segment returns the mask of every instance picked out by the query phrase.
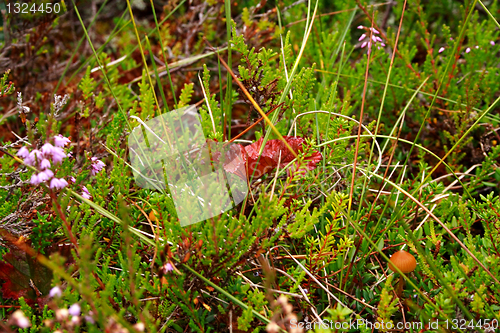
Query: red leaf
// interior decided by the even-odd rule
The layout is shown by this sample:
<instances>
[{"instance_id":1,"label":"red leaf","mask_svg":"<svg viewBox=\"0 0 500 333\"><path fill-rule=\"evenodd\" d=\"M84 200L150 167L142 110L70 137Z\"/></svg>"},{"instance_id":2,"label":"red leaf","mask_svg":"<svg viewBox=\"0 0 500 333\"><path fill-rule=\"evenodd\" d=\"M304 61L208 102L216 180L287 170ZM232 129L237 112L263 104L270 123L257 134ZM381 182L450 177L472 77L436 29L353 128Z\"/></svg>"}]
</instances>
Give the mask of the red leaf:
<instances>
[{"instance_id":1,"label":"red leaf","mask_svg":"<svg viewBox=\"0 0 500 333\"><path fill-rule=\"evenodd\" d=\"M10 298L16 300L23 296L28 304L32 306L37 303L39 307L43 307L48 301L48 294L51 287L52 271L40 263L18 247L9 245L10 252L3 255L0 264L0 278L3 282L0 289L3 298ZM47 254L55 252L58 252L67 258L71 258L70 249L70 245L62 244L51 246L45 250ZM65 263L69 264L70 260Z\"/></svg>"},{"instance_id":2,"label":"red leaf","mask_svg":"<svg viewBox=\"0 0 500 333\"><path fill-rule=\"evenodd\" d=\"M260 138L257 142L251 144L245 147L238 145L234 145L236 151L241 150L242 159L235 159L227 158L231 162L224 165L224 169L228 172L239 175L241 177L246 174L248 178L252 177L257 178L271 172L278 167L282 168L292 161L295 157L286 146L282 140L275 139L267 141L262 152L259 160L259 152L264 138ZM317 164L322 158L321 152L316 151L311 155L306 157L304 160L309 162L304 166L296 165L291 168L296 172L305 173L306 171L315 169ZM285 140L296 153L302 152L303 148L304 139L300 137L284 136Z\"/></svg>"},{"instance_id":3,"label":"red leaf","mask_svg":"<svg viewBox=\"0 0 500 333\"><path fill-rule=\"evenodd\" d=\"M236 175L243 179L247 179L246 165L248 160L247 155L243 146L239 144L231 145L227 151L225 151L225 158L223 167L225 171Z\"/></svg>"},{"instance_id":4,"label":"red leaf","mask_svg":"<svg viewBox=\"0 0 500 333\"><path fill-rule=\"evenodd\" d=\"M2 261L0 264L0 278L5 281L2 285L1 289L3 298L8 298L17 299L21 297L26 297L29 290L24 287L22 282L26 282L26 278L15 269L12 265L7 262Z\"/></svg>"}]
</instances>

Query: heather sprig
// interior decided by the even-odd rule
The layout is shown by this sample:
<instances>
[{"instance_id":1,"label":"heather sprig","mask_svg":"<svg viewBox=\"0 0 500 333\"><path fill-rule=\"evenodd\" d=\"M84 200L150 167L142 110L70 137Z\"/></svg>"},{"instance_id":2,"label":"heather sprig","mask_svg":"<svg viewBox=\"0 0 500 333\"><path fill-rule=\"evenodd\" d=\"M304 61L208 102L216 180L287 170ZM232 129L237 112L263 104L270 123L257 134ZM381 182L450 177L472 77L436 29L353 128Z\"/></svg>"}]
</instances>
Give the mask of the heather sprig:
<instances>
[{"instance_id":1,"label":"heather sprig","mask_svg":"<svg viewBox=\"0 0 500 333\"><path fill-rule=\"evenodd\" d=\"M61 164L63 160L67 156L62 147L66 146L71 140L59 134L53 138L55 146L48 142L43 145L40 150L35 149L30 152L26 146L21 147L16 156L23 158L25 163L30 166L34 167L38 170L31 177L30 184L34 185L38 185L42 183L48 182L51 189L61 189L67 186L68 182L64 179L54 177L54 173L51 169L51 164Z\"/></svg>"},{"instance_id":2,"label":"heather sprig","mask_svg":"<svg viewBox=\"0 0 500 333\"><path fill-rule=\"evenodd\" d=\"M91 160L90 172L92 176L94 176L98 173L105 167L105 163L95 157L92 157Z\"/></svg>"},{"instance_id":3,"label":"heather sprig","mask_svg":"<svg viewBox=\"0 0 500 333\"><path fill-rule=\"evenodd\" d=\"M370 54L372 46L377 46L378 50L379 49L386 46L381 37L376 36L380 34L380 32L374 28L371 27L369 28L361 25L356 28L367 30L367 32L362 34L358 41L363 41L360 47L364 49L367 45L367 53ZM365 39L368 37L368 40Z\"/></svg>"},{"instance_id":4,"label":"heather sprig","mask_svg":"<svg viewBox=\"0 0 500 333\"><path fill-rule=\"evenodd\" d=\"M83 198L91 200L89 199L91 199L91 195L86 186L83 186L82 189L82 194L81 194Z\"/></svg>"}]
</instances>

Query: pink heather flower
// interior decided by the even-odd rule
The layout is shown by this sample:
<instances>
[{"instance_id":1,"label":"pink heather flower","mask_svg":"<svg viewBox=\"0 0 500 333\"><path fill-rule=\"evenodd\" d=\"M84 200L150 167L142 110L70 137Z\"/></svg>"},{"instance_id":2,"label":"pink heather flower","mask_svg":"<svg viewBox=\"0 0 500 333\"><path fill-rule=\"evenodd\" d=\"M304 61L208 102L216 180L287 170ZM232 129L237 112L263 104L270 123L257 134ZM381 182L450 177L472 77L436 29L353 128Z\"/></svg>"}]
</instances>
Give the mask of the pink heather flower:
<instances>
[{"instance_id":1,"label":"pink heather flower","mask_svg":"<svg viewBox=\"0 0 500 333\"><path fill-rule=\"evenodd\" d=\"M50 169L46 169L38 174L38 178L39 182L44 182L48 180L54 176L54 174Z\"/></svg>"},{"instance_id":2,"label":"pink heather flower","mask_svg":"<svg viewBox=\"0 0 500 333\"><path fill-rule=\"evenodd\" d=\"M81 308L79 304L78 303L74 303L76 304L71 305L69 309L68 310L69 314L73 316L79 316L80 314Z\"/></svg>"},{"instance_id":3,"label":"pink heather flower","mask_svg":"<svg viewBox=\"0 0 500 333\"><path fill-rule=\"evenodd\" d=\"M166 263L163 267L164 272L166 273L174 270L173 266L170 263Z\"/></svg>"},{"instance_id":4,"label":"pink heather flower","mask_svg":"<svg viewBox=\"0 0 500 333\"><path fill-rule=\"evenodd\" d=\"M84 316L85 321L89 323L94 324L95 322L95 321L92 316L93 316L92 310L91 312L90 310L89 314Z\"/></svg>"},{"instance_id":5,"label":"pink heather flower","mask_svg":"<svg viewBox=\"0 0 500 333\"><path fill-rule=\"evenodd\" d=\"M37 174L33 174L31 177L30 182L30 184L34 185L38 185L42 182L39 179L38 175Z\"/></svg>"},{"instance_id":6,"label":"pink heather flower","mask_svg":"<svg viewBox=\"0 0 500 333\"><path fill-rule=\"evenodd\" d=\"M18 152L16 155L24 159L26 159L28 157L30 152L29 151L26 147L23 146Z\"/></svg>"},{"instance_id":7,"label":"pink heather flower","mask_svg":"<svg viewBox=\"0 0 500 333\"><path fill-rule=\"evenodd\" d=\"M57 147L53 152L52 155L52 161L56 164L58 164L62 162L63 158L67 157L66 156L66 155L62 149Z\"/></svg>"},{"instance_id":8,"label":"pink heather flower","mask_svg":"<svg viewBox=\"0 0 500 333\"><path fill-rule=\"evenodd\" d=\"M374 28L367 28L361 25L362 26L358 26L358 29L367 29L372 32L372 34L369 41L364 40L367 36L367 34L362 34L358 41L364 41L361 45L360 47L363 48L367 46L368 46L368 48L367 53L370 54L372 45L376 46L379 50L381 45L383 47L387 46L383 43L383 39L378 36L375 36L375 34L379 34L380 32Z\"/></svg>"},{"instance_id":9,"label":"pink heather flower","mask_svg":"<svg viewBox=\"0 0 500 333\"><path fill-rule=\"evenodd\" d=\"M58 298L62 296L62 289L61 291L60 287L56 286L57 287L54 287L50 290L49 295L50 298L56 297Z\"/></svg>"},{"instance_id":10,"label":"pink heather flower","mask_svg":"<svg viewBox=\"0 0 500 333\"><path fill-rule=\"evenodd\" d=\"M57 189L61 189L67 186L68 184L66 180L61 178L62 179L54 178L53 178L50 183L50 188L52 189L56 188Z\"/></svg>"},{"instance_id":11,"label":"pink heather flower","mask_svg":"<svg viewBox=\"0 0 500 333\"><path fill-rule=\"evenodd\" d=\"M34 165L37 160L40 161L43 159L43 155L42 152L36 149L29 153L28 157L25 158L24 162L29 165L31 166L35 166Z\"/></svg>"},{"instance_id":12,"label":"pink heather flower","mask_svg":"<svg viewBox=\"0 0 500 333\"><path fill-rule=\"evenodd\" d=\"M41 151L46 155L51 155L53 150L56 148L52 144L48 143L46 143L42 146Z\"/></svg>"},{"instance_id":13,"label":"pink heather flower","mask_svg":"<svg viewBox=\"0 0 500 333\"><path fill-rule=\"evenodd\" d=\"M85 187L87 186L83 186L82 189L82 197L86 199L90 200L91 196L87 188Z\"/></svg>"},{"instance_id":14,"label":"pink heather flower","mask_svg":"<svg viewBox=\"0 0 500 333\"><path fill-rule=\"evenodd\" d=\"M104 163L96 158L97 157L92 157L91 171L91 175L94 176L100 171L101 171L104 166L105 168L105 163Z\"/></svg>"},{"instance_id":15,"label":"pink heather flower","mask_svg":"<svg viewBox=\"0 0 500 333\"><path fill-rule=\"evenodd\" d=\"M442 47L438 50L438 53L442 53L445 49L446 48Z\"/></svg>"},{"instance_id":16,"label":"pink heather flower","mask_svg":"<svg viewBox=\"0 0 500 333\"><path fill-rule=\"evenodd\" d=\"M479 49L479 46L477 45L474 47L477 49Z\"/></svg>"},{"instance_id":17,"label":"pink heather flower","mask_svg":"<svg viewBox=\"0 0 500 333\"><path fill-rule=\"evenodd\" d=\"M63 147L67 145L67 144L72 141L70 139L65 137L60 134L58 134L58 135L54 137L55 146L58 147Z\"/></svg>"},{"instance_id":18,"label":"pink heather flower","mask_svg":"<svg viewBox=\"0 0 500 333\"><path fill-rule=\"evenodd\" d=\"M372 33L376 34L380 34L380 32L374 28L371 27L369 28L362 25L361 25L356 28L358 29L365 29L365 30L367 29L371 31L372 31Z\"/></svg>"},{"instance_id":19,"label":"pink heather flower","mask_svg":"<svg viewBox=\"0 0 500 333\"><path fill-rule=\"evenodd\" d=\"M52 157L52 161L57 164L62 162L62 159L67 156L66 155L63 150L63 149L59 147L55 147L49 143L46 143L42 146L41 151L42 151L44 155Z\"/></svg>"},{"instance_id":20,"label":"pink heather flower","mask_svg":"<svg viewBox=\"0 0 500 333\"><path fill-rule=\"evenodd\" d=\"M40 167L43 171L43 169L47 169L51 167L50 161L44 158L40 163Z\"/></svg>"},{"instance_id":21,"label":"pink heather flower","mask_svg":"<svg viewBox=\"0 0 500 333\"><path fill-rule=\"evenodd\" d=\"M29 320L21 310L16 310L12 315L11 317L12 323L20 328L27 328L31 326L31 324Z\"/></svg>"},{"instance_id":22,"label":"pink heather flower","mask_svg":"<svg viewBox=\"0 0 500 333\"><path fill-rule=\"evenodd\" d=\"M490 41L490 45L494 46L495 45L495 41Z\"/></svg>"},{"instance_id":23,"label":"pink heather flower","mask_svg":"<svg viewBox=\"0 0 500 333\"><path fill-rule=\"evenodd\" d=\"M370 27L371 28L368 28L362 25L361 25L356 28L361 29L365 29L366 31L366 29L371 31L372 33L376 34L380 34L380 32L374 28Z\"/></svg>"},{"instance_id":24,"label":"pink heather flower","mask_svg":"<svg viewBox=\"0 0 500 333\"><path fill-rule=\"evenodd\" d=\"M72 175L69 179L69 180L71 183L75 183L76 181L76 180Z\"/></svg>"},{"instance_id":25,"label":"pink heather flower","mask_svg":"<svg viewBox=\"0 0 500 333\"><path fill-rule=\"evenodd\" d=\"M469 53L471 50L469 47L465 50L465 53Z\"/></svg>"}]
</instances>

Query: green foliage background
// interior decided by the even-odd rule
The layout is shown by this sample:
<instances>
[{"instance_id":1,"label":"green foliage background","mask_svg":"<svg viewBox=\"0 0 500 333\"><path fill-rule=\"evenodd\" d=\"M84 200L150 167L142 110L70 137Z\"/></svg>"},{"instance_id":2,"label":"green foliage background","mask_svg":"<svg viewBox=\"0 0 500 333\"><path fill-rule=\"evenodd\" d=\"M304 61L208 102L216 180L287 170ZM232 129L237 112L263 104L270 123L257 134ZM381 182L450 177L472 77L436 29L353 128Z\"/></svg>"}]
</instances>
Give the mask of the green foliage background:
<instances>
[{"instance_id":1,"label":"green foliage background","mask_svg":"<svg viewBox=\"0 0 500 333\"><path fill-rule=\"evenodd\" d=\"M0 63L7 72L1 81L0 228L51 260L41 262L54 272L47 278L64 290L62 297L40 301L2 298L1 316L6 329L14 329L9 316L18 305L32 323L23 332L50 332L60 327L68 332L137 331L166 332L271 332L273 323L293 333L293 320L347 322L360 318L374 324L423 322L422 331L435 331L427 322L466 324L451 331L487 331L486 320L491 324L500 321L500 216L499 57L498 2L421 2L381 4L355 1L265 2L246 1L235 3L214 0L157 2L127 1L90 1L91 7L66 3L65 15L3 15ZM225 142L261 117L230 77L210 45L215 46L265 113L283 103L270 117L281 135L301 136L306 140L299 161L318 150L323 157L315 169L301 176L281 168L250 182L251 193L241 205L212 219L183 228L179 224L170 192L137 188L128 162L127 134L140 123L132 115L145 121L185 105L198 104L205 137ZM73 141L66 151L74 155L57 168L57 177L76 178L63 192L28 184L33 171L12 157L22 145L40 146L59 132ZM417 258L417 270L403 276L386 268L388 257L403 247ZM243 145L262 137L266 140L278 138L263 121L244 137ZM374 26L386 46L361 49L360 36ZM70 325L56 315L76 302L83 308L79 324ZM73 236L77 240L68 259L48 248L55 244L68 244ZM104 160L107 166L95 176L90 175L91 156ZM23 116L16 107L18 90L32 111ZM55 110L53 94L70 96L63 110ZM350 330L308 325L316 332L342 332ZM2 255L16 250L2 237ZM91 201L81 198L83 185L91 192ZM68 27L78 32L72 36L65 32ZM370 332L367 324L356 331ZM395 291L405 281L401 295ZM286 304L279 300L280 295L288 297Z\"/></svg>"}]
</instances>

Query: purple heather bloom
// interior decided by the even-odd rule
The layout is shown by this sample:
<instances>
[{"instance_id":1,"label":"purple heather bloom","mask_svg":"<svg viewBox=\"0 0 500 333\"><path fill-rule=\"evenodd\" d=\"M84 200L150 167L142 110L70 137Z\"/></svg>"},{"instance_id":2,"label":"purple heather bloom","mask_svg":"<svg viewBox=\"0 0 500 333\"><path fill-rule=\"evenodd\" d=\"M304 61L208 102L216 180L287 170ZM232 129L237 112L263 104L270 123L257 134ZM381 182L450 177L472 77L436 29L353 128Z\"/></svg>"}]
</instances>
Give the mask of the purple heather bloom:
<instances>
[{"instance_id":1,"label":"purple heather bloom","mask_svg":"<svg viewBox=\"0 0 500 333\"><path fill-rule=\"evenodd\" d=\"M495 45L495 41L490 41L490 45L494 46Z\"/></svg>"},{"instance_id":2,"label":"purple heather bloom","mask_svg":"<svg viewBox=\"0 0 500 333\"><path fill-rule=\"evenodd\" d=\"M96 158L98 157L92 157L91 159L93 163L99 164L103 164L101 165L104 166L106 165L101 161Z\"/></svg>"},{"instance_id":3,"label":"purple heather bloom","mask_svg":"<svg viewBox=\"0 0 500 333\"><path fill-rule=\"evenodd\" d=\"M95 322L95 321L92 316L93 314L90 310L89 314L84 316L85 321L89 323L94 324Z\"/></svg>"},{"instance_id":4,"label":"purple heather bloom","mask_svg":"<svg viewBox=\"0 0 500 333\"><path fill-rule=\"evenodd\" d=\"M82 189L82 197L86 199L90 200L91 196L87 188L85 187L87 186L83 186Z\"/></svg>"},{"instance_id":5,"label":"purple heather bloom","mask_svg":"<svg viewBox=\"0 0 500 333\"><path fill-rule=\"evenodd\" d=\"M67 156L66 155L63 150L63 149L59 147L55 147L49 143L45 143L42 147L41 149L43 153L47 156L52 156L52 161L57 164L62 162L62 159Z\"/></svg>"},{"instance_id":6,"label":"purple heather bloom","mask_svg":"<svg viewBox=\"0 0 500 333\"><path fill-rule=\"evenodd\" d=\"M380 34L380 32L374 28L371 27L369 28L362 26L358 26L358 29L367 29L371 31L372 33L376 34Z\"/></svg>"},{"instance_id":7,"label":"purple heather bloom","mask_svg":"<svg viewBox=\"0 0 500 333\"><path fill-rule=\"evenodd\" d=\"M379 34L380 32L374 28L367 28L363 26L358 26L358 29L367 29L372 32L372 34L369 41L366 41L365 39L367 36L367 34L362 34L358 41L361 41L365 40L360 47L363 48L367 46L368 46L368 50L367 53L370 54L371 50L371 46L373 45L377 46L378 49L380 49L380 46L385 47L385 44L383 43L383 39L378 36L375 36L375 34Z\"/></svg>"},{"instance_id":8,"label":"purple heather bloom","mask_svg":"<svg viewBox=\"0 0 500 333\"><path fill-rule=\"evenodd\" d=\"M163 271L166 273L174 270L173 266L169 263L166 263L163 267Z\"/></svg>"},{"instance_id":9,"label":"purple heather bloom","mask_svg":"<svg viewBox=\"0 0 500 333\"><path fill-rule=\"evenodd\" d=\"M361 29L367 29L371 31L375 34L380 34L380 32L374 28L370 27L370 28L365 27L362 25L361 25L356 28Z\"/></svg>"},{"instance_id":10,"label":"purple heather bloom","mask_svg":"<svg viewBox=\"0 0 500 333\"><path fill-rule=\"evenodd\" d=\"M49 160L44 158L40 163L40 167L42 170L50 168L51 165Z\"/></svg>"},{"instance_id":11,"label":"purple heather bloom","mask_svg":"<svg viewBox=\"0 0 500 333\"><path fill-rule=\"evenodd\" d=\"M54 297L61 297L62 295L62 289L61 291L60 287L56 286L51 289L49 293L49 297L53 298Z\"/></svg>"},{"instance_id":12,"label":"purple heather bloom","mask_svg":"<svg viewBox=\"0 0 500 333\"><path fill-rule=\"evenodd\" d=\"M39 184L48 180L53 177L54 174L53 173L50 169L47 169L37 174L33 174L30 180L30 184L35 185L39 185Z\"/></svg>"},{"instance_id":13,"label":"purple heather bloom","mask_svg":"<svg viewBox=\"0 0 500 333\"><path fill-rule=\"evenodd\" d=\"M30 154L29 150L25 147L23 146L18 152L16 155L24 159L26 159L29 155Z\"/></svg>"},{"instance_id":14,"label":"purple heather bloom","mask_svg":"<svg viewBox=\"0 0 500 333\"><path fill-rule=\"evenodd\" d=\"M50 187L51 189L55 188L57 189L61 189L68 185L67 181L64 179L53 178L50 183Z\"/></svg>"},{"instance_id":15,"label":"purple heather bloom","mask_svg":"<svg viewBox=\"0 0 500 333\"><path fill-rule=\"evenodd\" d=\"M52 144L48 143L46 143L42 146L41 151L46 155L51 155L53 150L56 148Z\"/></svg>"},{"instance_id":16,"label":"purple heather bloom","mask_svg":"<svg viewBox=\"0 0 500 333\"><path fill-rule=\"evenodd\" d=\"M71 305L68 310L69 314L73 316L79 316L80 314L81 308L79 304L78 303L74 303L76 304Z\"/></svg>"},{"instance_id":17,"label":"purple heather bloom","mask_svg":"<svg viewBox=\"0 0 500 333\"><path fill-rule=\"evenodd\" d=\"M55 146L58 147L63 147L67 145L67 144L72 141L70 139L65 137L60 134L58 134L58 135L54 137Z\"/></svg>"},{"instance_id":18,"label":"purple heather bloom","mask_svg":"<svg viewBox=\"0 0 500 333\"><path fill-rule=\"evenodd\" d=\"M28 157L26 157L24 162L29 165L31 166L35 166L34 165L37 160L40 161L42 160L43 156L42 152L36 149L29 153Z\"/></svg>"},{"instance_id":19,"label":"purple heather bloom","mask_svg":"<svg viewBox=\"0 0 500 333\"><path fill-rule=\"evenodd\" d=\"M38 174L38 178L39 182L44 182L48 180L54 176L54 174L50 169L46 169Z\"/></svg>"},{"instance_id":20,"label":"purple heather bloom","mask_svg":"<svg viewBox=\"0 0 500 333\"><path fill-rule=\"evenodd\" d=\"M92 157L91 171L91 175L94 176L100 171L101 171L104 166L105 168L105 163L104 163L96 158L97 157Z\"/></svg>"},{"instance_id":21,"label":"purple heather bloom","mask_svg":"<svg viewBox=\"0 0 500 333\"><path fill-rule=\"evenodd\" d=\"M38 185L42 182L39 179L38 175L37 174L33 174L31 177L30 182L30 184L34 185Z\"/></svg>"},{"instance_id":22,"label":"purple heather bloom","mask_svg":"<svg viewBox=\"0 0 500 333\"><path fill-rule=\"evenodd\" d=\"M471 50L469 47L465 50L465 53L469 53Z\"/></svg>"},{"instance_id":23,"label":"purple heather bloom","mask_svg":"<svg viewBox=\"0 0 500 333\"><path fill-rule=\"evenodd\" d=\"M66 155L62 149L57 147L53 152L52 157L53 162L57 164L61 163L64 157L65 159Z\"/></svg>"},{"instance_id":24,"label":"purple heather bloom","mask_svg":"<svg viewBox=\"0 0 500 333\"><path fill-rule=\"evenodd\" d=\"M75 183L76 181L75 177L71 176L69 179L70 182Z\"/></svg>"},{"instance_id":25,"label":"purple heather bloom","mask_svg":"<svg viewBox=\"0 0 500 333\"><path fill-rule=\"evenodd\" d=\"M442 47L438 50L438 53L442 53L445 49L446 48Z\"/></svg>"},{"instance_id":26,"label":"purple heather bloom","mask_svg":"<svg viewBox=\"0 0 500 333\"><path fill-rule=\"evenodd\" d=\"M61 147L56 147L49 143L45 143L40 150L35 149L30 152L26 147L22 147L18 152L17 155L23 157L26 164L37 168L39 172L31 176L30 183L33 185L38 185L43 182L51 180L50 184L50 188L55 188L60 189L68 185L67 181L63 179L58 179L54 178L54 172L50 168L52 163L59 164L66 155ZM60 139L66 142L66 138L60 136Z\"/></svg>"}]
</instances>

